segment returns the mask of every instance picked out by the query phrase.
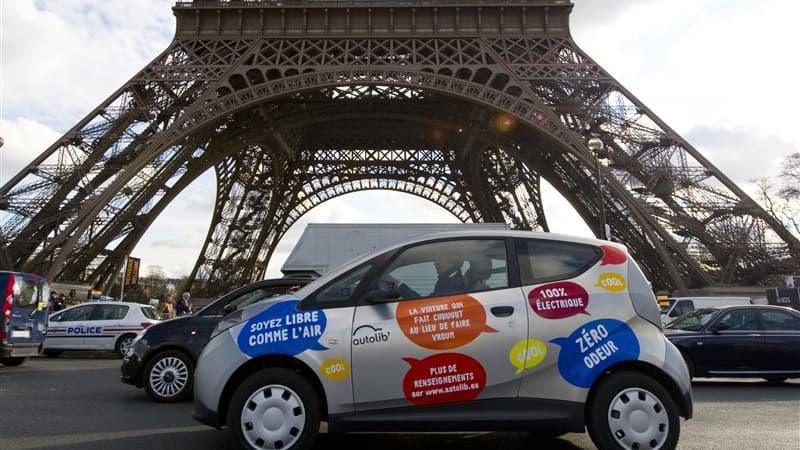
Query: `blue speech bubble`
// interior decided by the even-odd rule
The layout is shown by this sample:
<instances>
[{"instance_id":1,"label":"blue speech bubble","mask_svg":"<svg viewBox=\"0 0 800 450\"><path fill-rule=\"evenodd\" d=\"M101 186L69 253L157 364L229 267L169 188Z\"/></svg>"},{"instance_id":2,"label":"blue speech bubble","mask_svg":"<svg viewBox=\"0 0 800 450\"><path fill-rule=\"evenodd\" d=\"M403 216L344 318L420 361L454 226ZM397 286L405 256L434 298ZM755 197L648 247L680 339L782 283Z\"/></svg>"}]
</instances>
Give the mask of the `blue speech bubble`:
<instances>
[{"instance_id":1,"label":"blue speech bubble","mask_svg":"<svg viewBox=\"0 0 800 450\"><path fill-rule=\"evenodd\" d=\"M297 311L298 300L288 300L271 306L249 320L240 332L237 339L237 344L242 352L252 357L268 354L282 354L293 356L308 350L328 350L318 342L326 328L327 320L323 310Z\"/></svg>"},{"instance_id":2,"label":"blue speech bubble","mask_svg":"<svg viewBox=\"0 0 800 450\"><path fill-rule=\"evenodd\" d=\"M587 323L571 333L569 337L552 339L551 342L561 347L558 360L558 366L561 376L572 385L588 389L600 374L615 363L622 361L638 359L640 348L637 337L629 326L621 321L613 319L599 319Z\"/></svg>"}]
</instances>

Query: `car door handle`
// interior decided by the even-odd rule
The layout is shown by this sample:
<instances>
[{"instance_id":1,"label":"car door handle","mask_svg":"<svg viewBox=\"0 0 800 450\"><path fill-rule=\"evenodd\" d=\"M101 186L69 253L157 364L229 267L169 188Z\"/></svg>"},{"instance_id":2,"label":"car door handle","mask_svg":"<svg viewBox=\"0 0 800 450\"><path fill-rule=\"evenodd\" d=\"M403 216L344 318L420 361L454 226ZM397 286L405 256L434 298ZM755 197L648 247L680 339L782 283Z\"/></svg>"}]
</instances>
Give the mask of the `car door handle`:
<instances>
[{"instance_id":1,"label":"car door handle","mask_svg":"<svg viewBox=\"0 0 800 450\"><path fill-rule=\"evenodd\" d=\"M497 317L507 317L512 315L514 311L514 307L510 306L495 306L490 309L492 314Z\"/></svg>"}]
</instances>

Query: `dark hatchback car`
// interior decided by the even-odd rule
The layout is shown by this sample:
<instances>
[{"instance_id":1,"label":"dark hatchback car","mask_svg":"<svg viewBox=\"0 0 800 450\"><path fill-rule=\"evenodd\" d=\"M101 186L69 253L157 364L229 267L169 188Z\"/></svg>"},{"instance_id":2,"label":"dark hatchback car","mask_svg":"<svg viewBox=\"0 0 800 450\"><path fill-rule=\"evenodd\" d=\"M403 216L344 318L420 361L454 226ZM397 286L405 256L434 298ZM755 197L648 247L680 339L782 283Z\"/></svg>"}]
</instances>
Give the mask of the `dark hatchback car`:
<instances>
[{"instance_id":1,"label":"dark hatchback car","mask_svg":"<svg viewBox=\"0 0 800 450\"><path fill-rule=\"evenodd\" d=\"M681 316L665 327L665 335L683 354L691 377L758 377L777 382L800 377L800 313L789 308L774 306L750 305L699 309Z\"/></svg>"},{"instance_id":2,"label":"dark hatchback car","mask_svg":"<svg viewBox=\"0 0 800 450\"><path fill-rule=\"evenodd\" d=\"M188 400L192 396L195 363L200 353L210 339L210 335L222 317L236 310L261 300L293 292L312 280L301 278L283 278L265 280L247 285L231 292L216 300L195 314L183 316L154 325L138 335L127 355L123 357L121 382L144 388L149 397L157 401L168 402Z\"/></svg>"}]
</instances>

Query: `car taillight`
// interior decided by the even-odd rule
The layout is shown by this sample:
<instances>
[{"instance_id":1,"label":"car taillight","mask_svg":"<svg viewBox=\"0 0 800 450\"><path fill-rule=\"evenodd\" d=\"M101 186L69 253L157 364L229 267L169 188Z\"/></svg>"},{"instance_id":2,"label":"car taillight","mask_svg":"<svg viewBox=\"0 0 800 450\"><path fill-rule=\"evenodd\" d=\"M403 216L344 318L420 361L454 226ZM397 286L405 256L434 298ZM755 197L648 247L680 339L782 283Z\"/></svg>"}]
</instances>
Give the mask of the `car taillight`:
<instances>
[{"instance_id":1,"label":"car taillight","mask_svg":"<svg viewBox=\"0 0 800 450\"><path fill-rule=\"evenodd\" d=\"M0 341L7 339L7 332L9 325L13 303L13 298L15 278L13 274L9 274L9 277L2 303L0 309L2 324L3 325L0 330Z\"/></svg>"},{"instance_id":2,"label":"car taillight","mask_svg":"<svg viewBox=\"0 0 800 450\"><path fill-rule=\"evenodd\" d=\"M154 324L150 322L143 322L139 324L141 325L140 326L146 329L152 325Z\"/></svg>"}]
</instances>

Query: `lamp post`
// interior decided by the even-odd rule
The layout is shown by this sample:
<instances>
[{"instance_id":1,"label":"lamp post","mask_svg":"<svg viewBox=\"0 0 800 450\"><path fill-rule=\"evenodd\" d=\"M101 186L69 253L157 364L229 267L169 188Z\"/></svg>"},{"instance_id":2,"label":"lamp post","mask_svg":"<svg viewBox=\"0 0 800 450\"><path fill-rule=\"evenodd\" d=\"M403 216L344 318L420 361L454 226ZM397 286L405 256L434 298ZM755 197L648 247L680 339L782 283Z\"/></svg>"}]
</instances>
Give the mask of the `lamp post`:
<instances>
[{"instance_id":1,"label":"lamp post","mask_svg":"<svg viewBox=\"0 0 800 450\"><path fill-rule=\"evenodd\" d=\"M587 143L588 148L593 152L596 164L597 189L600 218L599 239L608 239L605 208L604 203L602 178L601 174L599 153L603 150L604 144L602 140L594 136L593 138L589 139Z\"/></svg>"}]
</instances>

